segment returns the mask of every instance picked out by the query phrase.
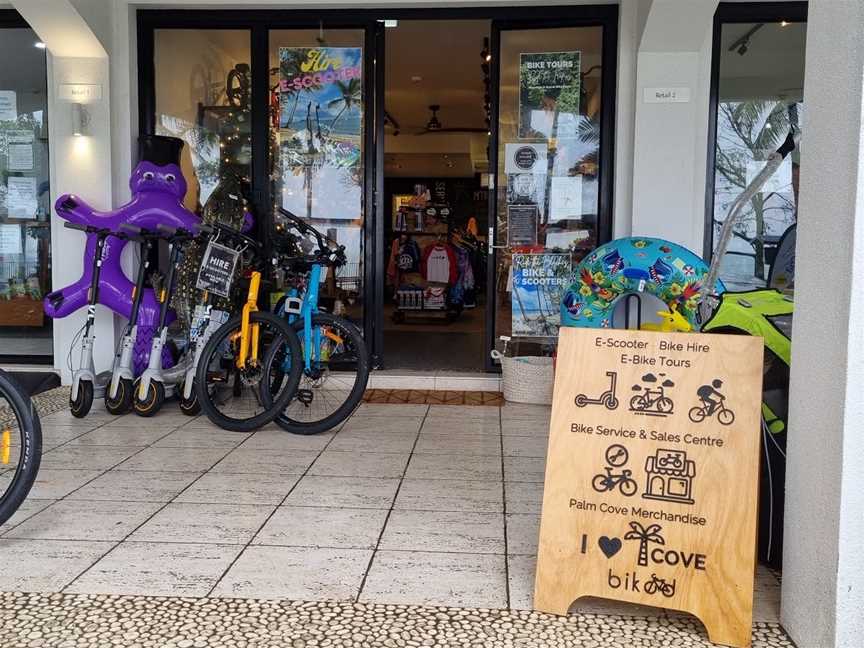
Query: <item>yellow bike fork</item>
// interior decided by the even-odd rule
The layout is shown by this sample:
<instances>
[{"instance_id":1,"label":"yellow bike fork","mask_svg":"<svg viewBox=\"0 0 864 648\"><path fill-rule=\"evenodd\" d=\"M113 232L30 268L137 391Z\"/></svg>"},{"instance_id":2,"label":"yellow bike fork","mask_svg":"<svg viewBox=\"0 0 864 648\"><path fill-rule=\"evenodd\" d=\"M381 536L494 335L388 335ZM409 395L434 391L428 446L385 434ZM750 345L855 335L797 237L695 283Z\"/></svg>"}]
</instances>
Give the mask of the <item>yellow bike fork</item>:
<instances>
[{"instance_id":1,"label":"yellow bike fork","mask_svg":"<svg viewBox=\"0 0 864 648\"><path fill-rule=\"evenodd\" d=\"M10 460L11 432L11 428L5 427L2 432L2 437L0 441L0 461L3 465L7 465Z\"/></svg>"},{"instance_id":2,"label":"yellow bike fork","mask_svg":"<svg viewBox=\"0 0 864 648\"><path fill-rule=\"evenodd\" d=\"M254 271L251 276L249 288L247 295L247 300L242 309L240 336L240 348L236 363L237 368L244 368L248 360L257 365L258 358L259 324L250 324L251 313L258 310L257 304L258 294L260 287L261 276L260 272Z\"/></svg>"}]
</instances>

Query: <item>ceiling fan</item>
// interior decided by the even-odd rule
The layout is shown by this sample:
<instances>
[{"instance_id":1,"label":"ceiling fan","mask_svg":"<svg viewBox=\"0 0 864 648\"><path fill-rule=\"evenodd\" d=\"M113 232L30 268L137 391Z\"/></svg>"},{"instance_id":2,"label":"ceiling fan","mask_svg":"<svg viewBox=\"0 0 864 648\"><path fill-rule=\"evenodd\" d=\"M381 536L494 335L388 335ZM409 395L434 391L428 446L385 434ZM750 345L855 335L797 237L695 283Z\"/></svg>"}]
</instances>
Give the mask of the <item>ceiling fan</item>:
<instances>
[{"instance_id":1,"label":"ceiling fan","mask_svg":"<svg viewBox=\"0 0 864 648\"><path fill-rule=\"evenodd\" d=\"M488 129L484 127L454 127L444 128L436 113L440 110L441 106L437 104L433 104L428 107L431 112L431 116L423 130L414 135L423 135L439 133L454 133L458 132L471 133L487 133Z\"/></svg>"}]
</instances>

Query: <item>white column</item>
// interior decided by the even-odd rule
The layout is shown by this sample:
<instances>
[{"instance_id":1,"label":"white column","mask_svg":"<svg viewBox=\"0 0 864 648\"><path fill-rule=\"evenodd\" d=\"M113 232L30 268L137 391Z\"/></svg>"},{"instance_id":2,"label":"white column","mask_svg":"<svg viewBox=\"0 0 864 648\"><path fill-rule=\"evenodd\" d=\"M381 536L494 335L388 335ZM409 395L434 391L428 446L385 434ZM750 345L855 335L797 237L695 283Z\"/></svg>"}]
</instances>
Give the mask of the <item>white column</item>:
<instances>
[{"instance_id":1,"label":"white column","mask_svg":"<svg viewBox=\"0 0 864 648\"><path fill-rule=\"evenodd\" d=\"M796 266L796 307L792 348L782 600L782 623L799 646L860 647L864 641L864 289L854 282L864 276L864 141L862 137L862 112L864 101L864 4L859 0L809 0L799 214Z\"/></svg>"},{"instance_id":2,"label":"white column","mask_svg":"<svg viewBox=\"0 0 864 648\"><path fill-rule=\"evenodd\" d=\"M653 0L648 11L637 55L635 138L633 161L633 234L664 238L683 245L701 256L703 246L706 164L712 21L718 2L714 0ZM653 96L656 90L674 90L675 98L646 100L646 93Z\"/></svg>"},{"instance_id":3,"label":"white column","mask_svg":"<svg viewBox=\"0 0 864 648\"><path fill-rule=\"evenodd\" d=\"M76 193L97 209L108 210L112 207L111 177L110 96L108 57L101 43L85 21L68 0L13 0L13 4L48 48L48 108L51 200L65 193ZM52 288L58 289L76 281L83 273L85 236L77 231L66 229L52 208L51 230ZM86 109L90 119L85 136L74 137L72 133L72 104L57 95L62 84L93 84L101 87L101 98L87 102ZM83 309L54 322L54 365L66 385L72 380L66 359L74 337L84 322L85 313ZM101 307L97 312L95 358L97 371L110 369L115 340L115 319L110 311ZM73 351L73 368L78 361L78 354Z\"/></svg>"}]
</instances>

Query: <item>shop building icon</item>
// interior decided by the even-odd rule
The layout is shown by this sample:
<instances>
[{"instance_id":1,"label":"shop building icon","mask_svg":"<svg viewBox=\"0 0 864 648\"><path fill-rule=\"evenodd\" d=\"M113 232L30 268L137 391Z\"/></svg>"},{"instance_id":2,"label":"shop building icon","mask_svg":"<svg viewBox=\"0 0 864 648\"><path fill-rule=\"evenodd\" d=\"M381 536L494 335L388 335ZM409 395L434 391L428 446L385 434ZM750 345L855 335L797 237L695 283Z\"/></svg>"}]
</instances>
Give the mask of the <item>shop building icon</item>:
<instances>
[{"instance_id":1,"label":"shop building icon","mask_svg":"<svg viewBox=\"0 0 864 648\"><path fill-rule=\"evenodd\" d=\"M642 498L678 503L693 504L692 493L692 483L696 470L694 461L687 459L686 452L678 450L658 449L655 455L647 457L645 466L646 476L646 490Z\"/></svg>"}]
</instances>

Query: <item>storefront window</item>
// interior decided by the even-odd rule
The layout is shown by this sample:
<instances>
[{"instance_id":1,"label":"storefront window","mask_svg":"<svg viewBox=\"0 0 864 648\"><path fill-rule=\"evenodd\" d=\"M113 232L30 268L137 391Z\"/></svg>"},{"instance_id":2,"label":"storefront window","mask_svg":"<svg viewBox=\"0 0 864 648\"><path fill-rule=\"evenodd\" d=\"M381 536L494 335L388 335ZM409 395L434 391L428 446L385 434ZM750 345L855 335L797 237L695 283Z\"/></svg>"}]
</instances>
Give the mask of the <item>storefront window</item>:
<instances>
[{"instance_id":1,"label":"storefront window","mask_svg":"<svg viewBox=\"0 0 864 648\"><path fill-rule=\"evenodd\" d=\"M51 356L53 352L51 320L43 314L42 296L51 290L50 239L50 209L46 73L46 55L34 31L26 27L0 28L0 348L0 354L22 356Z\"/></svg>"},{"instance_id":2,"label":"storefront window","mask_svg":"<svg viewBox=\"0 0 864 648\"><path fill-rule=\"evenodd\" d=\"M303 219L346 249L347 263L321 285L321 294L328 306L361 323L363 315L364 190L363 131L365 107L363 101L363 30L271 30L269 49L272 93L270 127L270 174L274 227L287 226L279 207Z\"/></svg>"},{"instance_id":3,"label":"storefront window","mask_svg":"<svg viewBox=\"0 0 864 648\"><path fill-rule=\"evenodd\" d=\"M251 138L251 91L250 34L249 30L193 29L156 29L154 35L155 91L156 103L155 134L178 137L186 141L182 162L183 172L189 186L185 202L187 208L196 211L207 204L222 205L226 196L235 195L250 182L252 145ZM235 220L242 219L243 210L238 208Z\"/></svg>"},{"instance_id":4,"label":"storefront window","mask_svg":"<svg viewBox=\"0 0 864 648\"><path fill-rule=\"evenodd\" d=\"M803 89L806 23L780 20L774 22L725 23L720 25L719 69L717 92L713 204L710 224L712 247L731 207L743 190L763 168L768 157L784 140L794 123L799 129L803 119ZM721 277L730 289L742 290L769 285L781 289L791 289L794 276L794 228L797 218L800 159L800 151L796 149L745 207L734 229L734 235L721 267Z\"/></svg>"},{"instance_id":5,"label":"storefront window","mask_svg":"<svg viewBox=\"0 0 864 648\"><path fill-rule=\"evenodd\" d=\"M569 27L565 28L501 31L501 43L498 152L496 245L498 249L496 276L497 309L495 335L554 344L560 320L559 299L574 265L598 244L600 139L603 27Z\"/></svg>"}]
</instances>

